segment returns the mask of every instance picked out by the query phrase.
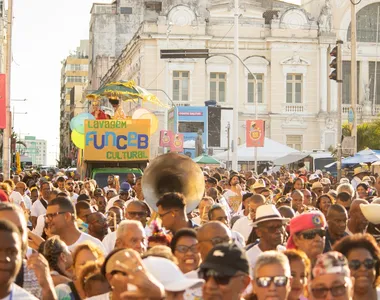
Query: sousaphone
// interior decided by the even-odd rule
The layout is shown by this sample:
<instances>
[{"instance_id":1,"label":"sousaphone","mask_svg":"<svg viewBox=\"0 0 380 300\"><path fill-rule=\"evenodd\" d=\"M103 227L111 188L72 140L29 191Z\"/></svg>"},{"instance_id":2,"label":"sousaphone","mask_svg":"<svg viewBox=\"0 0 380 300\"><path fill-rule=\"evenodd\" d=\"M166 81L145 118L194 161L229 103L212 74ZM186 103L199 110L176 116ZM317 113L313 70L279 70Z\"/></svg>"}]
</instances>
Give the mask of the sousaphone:
<instances>
[{"instance_id":1,"label":"sousaphone","mask_svg":"<svg viewBox=\"0 0 380 300\"><path fill-rule=\"evenodd\" d=\"M168 192L177 192L183 194L186 201L186 209L188 213L195 209L204 195L205 187L204 175L200 167L187 156L171 152L166 154L161 155L151 161L149 165L145 170L142 180L142 188L145 199L152 209L157 210L156 204L161 196Z\"/></svg>"}]
</instances>

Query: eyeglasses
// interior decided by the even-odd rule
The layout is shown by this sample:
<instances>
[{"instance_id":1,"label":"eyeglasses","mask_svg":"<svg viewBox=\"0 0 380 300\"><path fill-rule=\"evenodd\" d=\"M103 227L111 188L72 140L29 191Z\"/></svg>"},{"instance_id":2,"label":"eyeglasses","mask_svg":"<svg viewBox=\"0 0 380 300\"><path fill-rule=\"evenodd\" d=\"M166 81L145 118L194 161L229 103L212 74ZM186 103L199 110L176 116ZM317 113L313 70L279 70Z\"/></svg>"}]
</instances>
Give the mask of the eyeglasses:
<instances>
[{"instance_id":1,"label":"eyeglasses","mask_svg":"<svg viewBox=\"0 0 380 300\"><path fill-rule=\"evenodd\" d=\"M162 214L159 214L159 216L161 219L165 216L170 213L172 213L171 209L170 211L167 212Z\"/></svg>"},{"instance_id":2,"label":"eyeglasses","mask_svg":"<svg viewBox=\"0 0 380 300\"><path fill-rule=\"evenodd\" d=\"M262 288L266 288L270 286L272 282L273 282L276 287L283 287L287 285L288 281L288 277L284 276L274 276L272 277L259 277L255 279L257 285Z\"/></svg>"},{"instance_id":3,"label":"eyeglasses","mask_svg":"<svg viewBox=\"0 0 380 300\"><path fill-rule=\"evenodd\" d=\"M45 219L50 221L57 216L61 214L64 214L68 212L66 211L61 211L63 212L59 212L47 214L45 215Z\"/></svg>"},{"instance_id":4,"label":"eyeglasses","mask_svg":"<svg viewBox=\"0 0 380 300\"><path fill-rule=\"evenodd\" d=\"M321 238L325 237L326 231L322 229L317 229L307 232L299 233L304 239L311 240L315 238L318 234Z\"/></svg>"},{"instance_id":5,"label":"eyeglasses","mask_svg":"<svg viewBox=\"0 0 380 300\"><path fill-rule=\"evenodd\" d=\"M215 271L211 269L201 270L198 273L199 278L204 279L206 282L212 277L218 285L228 285L229 283L232 278L237 277L244 276L243 274L237 275L232 276L222 275Z\"/></svg>"},{"instance_id":6,"label":"eyeglasses","mask_svg":"<svg viewBox=\"0 0 380 300\"><path fill-rule=\"evenodd\" d=\"M65 184L69 185L74 185L74 183L70 182Z\"/></svg>"},{"instance_id":7,"label":"eyeglasses","mask_svg":"<svg viewBox=\"0 0 380 300\"><path fill-rule=\"evenodd\" d=\"M114 270L109 273L113 276L117 274L120 274L124 276L127 276L127 273L122 271L116 270Z\"/></svg>"},{"instance_id":8,"label":"eyeglasses","mask_svg":"<svg viewBox=\"0 0 380 300\"><path fill-rule=\"evenodd\" d=\"M369 258L363 261L355 260L350 261L349 264L350 269L354 270L358 270L362 264L367 270L373 269L375 266L377 261L373 259L369 259Z\"/></svg>"},{"instance_id":9,"label":"eyeglasses","mask_svg":"<svg viewBox=\"0 0 380 300\"><path fill-rule=\"evenodd\" d=\"M142 211L143 212L139 211L141 212L127 212L130 217L134 217L139 216L137 217L142 217L146 216L146 212Z\"/></svg>"},{"instance_id":10,"label":"eyeglasses","mask_svg":"<svg viewBox=\"0 0 380 300\"><path fill-rule=\"evenodd\" d=\"M226 243L230 242L230 238L228 237L215 237L213 238L208 240L198 241L199 243L204 242L211 242L213 246L215 246L219 244Z\"/></svg>"},{"instance_id":11,"label":"eyeglasses","mask_svg":"<svg viewBox=\"0 0 380 300\"><path fill-rule=\"evenodd\" d=\"M327 295L329 291L333 297L338 297L343 295L346 291L347 284L343 284L341 285L328 288L326 287L312 288L311 291L314 297L315 298L320 299L324 299Z\"/></svg>"},{"instance_id":12,"label":"eyeglasses","mask_svg":"<svg viewBox=\"0 0 380 300\"><path fill-rule=\"evenodd\" d=\"M177 251L184 254L188 252L188 251L192 251L191 252L196 254L197 252L198 254L198 250L196 244L195 245L189 246L182 245L178 245L175 249Z\"/></svg>"}]
</instances>

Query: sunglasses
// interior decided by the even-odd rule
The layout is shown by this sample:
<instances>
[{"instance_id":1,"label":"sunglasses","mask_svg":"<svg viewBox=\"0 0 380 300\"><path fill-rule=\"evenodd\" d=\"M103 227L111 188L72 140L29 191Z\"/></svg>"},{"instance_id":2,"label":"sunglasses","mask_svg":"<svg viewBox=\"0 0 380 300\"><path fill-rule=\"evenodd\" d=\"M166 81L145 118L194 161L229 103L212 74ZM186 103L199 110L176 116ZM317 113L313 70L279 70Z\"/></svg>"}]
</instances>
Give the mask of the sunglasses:
<instances>
[{"instance_id":1,"label":"sunglasses","mask_svg":"<svg viewBox=\"0 0 380 300\"><path fill-rule=\"evenodd\" d=\"M321 238L325 237L326 233L325 230L321 229L317 229L307 232L299 233L304 239L311 240L315 238L318 234Z\"/></svg>"},{"instance_id":2,"label":"sunglasses","mask_svg":"<svg viewBox=\"0 0 380 300\"><path fill-rule=\"evenodd\" d=\"M358 270L362 264L367 270L373 269L375 266L377 262L376 260L372 259L365 259L364 261L354 260L350 261L349 264L350 269L354 270Z\"/></svg>"},{"instance_id":3,"label":"sunglasses","mask_svg":"<svg viewBox=\"0 0 380 300\"><path fill-rule=\"evenodd\" d=\"M220 285L228 285L231 279L235 277L245 276L243 274L231 276L223 275L221 275L215 271L211 269L208 270L201 270L198 272L199 278L204 279L206 283L211 277L212 277L217 284Z\"/></svg>"},{"instance_id":4,"label":"sunglasses","mask_svg":"<svg viewBox=\"0 0 380 300\"><path fill-rule=\"evenodd\" d=\"M266 288L270 286L272 282L273 282L276 287L283 287L287 285L288 281L289 278L285 276L274 276L272 277L259 277L255 279L257 286L262 288Z\"/></svg>"},{"instance_id":5,"label":"sunglasses","mask_svg":"<svg viewBox=\"0 0 380 300\"><path fill-rule=\"evenodd\" d=\"M326 287L312 288L311 291L315 299L325 299L329 291L333 297L338 297L344 295L346 292L347 283L342 285L336 286L329 288Z\"/></svg>"}]
</instances>

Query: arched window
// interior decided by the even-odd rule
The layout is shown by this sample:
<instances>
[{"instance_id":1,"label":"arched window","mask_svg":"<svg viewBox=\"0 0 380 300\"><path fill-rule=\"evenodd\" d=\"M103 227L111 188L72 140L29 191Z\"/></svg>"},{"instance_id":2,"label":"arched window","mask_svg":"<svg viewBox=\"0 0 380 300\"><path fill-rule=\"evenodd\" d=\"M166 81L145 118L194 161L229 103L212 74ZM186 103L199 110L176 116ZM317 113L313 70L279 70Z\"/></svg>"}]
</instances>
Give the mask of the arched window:
<instances>
[{"instance_id":1,"label":"arched window","mask_svg":"<svg viewBox=\"0 0 380 300\"><path fill-rule=\"evenodd\" d=\"M378 18L378 9L380 6L380 2L374 3L367 6L360 10L357 14L357 41L360 42L376 43L377 24ZM347 40L351 42L351 23L347 33ZM378 40L380 42L380 29L379 31ZM380 23L380 16L379 21Z\"/></svg>"}]
</instances>

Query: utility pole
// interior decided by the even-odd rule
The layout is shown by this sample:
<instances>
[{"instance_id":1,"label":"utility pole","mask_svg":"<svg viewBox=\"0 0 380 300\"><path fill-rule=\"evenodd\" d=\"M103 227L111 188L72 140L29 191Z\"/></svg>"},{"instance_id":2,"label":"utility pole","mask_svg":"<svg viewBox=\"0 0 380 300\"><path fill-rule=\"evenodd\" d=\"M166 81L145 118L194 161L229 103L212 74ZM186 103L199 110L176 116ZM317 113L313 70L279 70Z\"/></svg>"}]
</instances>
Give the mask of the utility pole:
<instances>
[{"instance_id":1,"label":"utility pole","mask_svg":"<svg viewBox=\"0 0 380 300\"><path fill-rule=\"evenodd\" d=\"M10 155L11 149L10 144L12 125L12 121L10 109L10 92L11 74L12 52L12 33L13 11L13 0L8 0L7 25L7 37L6 60L6 119L6 127L4 131L3 138L3 171L5 180L10 178Z\"/></svg>"},{"instance_id":2,"label":"utility pole","mask_svg":"<svg viewBox=\"0 0 380 300\"><path fill-rule=\"evenodd\" d=\"M227 142L228 146L227 151L227 158L226 169L229 170L230 158L229 154L230 152L230 123L229 121L226 128L227 132Z\"/></svg>"},{"instance_id":3,"label":"utility pole","mask_svg":"<svg viewBox=\"0 0 380 300\"><path fill-rule=\"evenodd\" d=\"M238 115L239 103L239 61L237 57L239 56L239 0L234 0L234 48L235 60L234 59L235 66L235 79L234 86L235 86L234 90L235 92L234 96L233 119L233 125L232 123L233 131L232 157L232 169L238 172L238 154L237 156L238 148L238 143L239 113Z\"/></svg>"},{"instance_id":4,"label":"utility pole","mask_svg":"<svg viewBox=\"0 0 380 300\"><path fill-rule=\"evenodd\" d=\"M354 137L354 155L357 151L357 59L356 55L357 50L356 31L356 5L353 1L355 0L350 0L351 4L351 104L354 114L354 118L353 125L351 133L351 136Z\"/></svg>"},{"instance_id":5,"label":"utility pole","mask_svg":"<svg viewBox=\"0 0 380 300\"><path fill-rule=\"evenodd\" d=\"M330 53L330 55L333 59L329 66L333 70L329 77L332 80L336 80L338 89L338 94L337 99L338 103L337 130L337 179L339 183L342 171L342 166L341 162L342 158L342 85L343 81L342 74L342 47L343 41L339 40L336 43L336 45Z\"/></svg>"}]
</instances>

